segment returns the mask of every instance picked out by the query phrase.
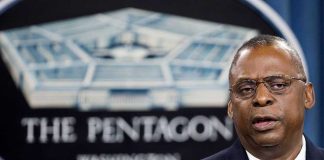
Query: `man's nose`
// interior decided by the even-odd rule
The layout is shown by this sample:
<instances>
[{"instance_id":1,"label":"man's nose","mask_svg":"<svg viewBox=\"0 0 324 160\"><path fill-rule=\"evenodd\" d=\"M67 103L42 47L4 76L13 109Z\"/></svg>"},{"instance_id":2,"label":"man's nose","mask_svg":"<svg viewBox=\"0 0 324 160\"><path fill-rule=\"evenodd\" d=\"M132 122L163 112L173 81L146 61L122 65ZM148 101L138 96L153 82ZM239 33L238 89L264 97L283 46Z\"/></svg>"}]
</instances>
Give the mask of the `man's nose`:
<instances>
[{"instance_id":1,"label":"man's nose","mask_svg":"<svg viewBox=\"0 0 324 160\"><path fill-rule=\"evenodd\" d=\"M267 106L272 105L274 100L273 99L272 95L265 85L264 83L261 83L257 86L256 91L256 92L253 98L252 103L254 107L263 107Z\"/></svg>"}]
</instances>

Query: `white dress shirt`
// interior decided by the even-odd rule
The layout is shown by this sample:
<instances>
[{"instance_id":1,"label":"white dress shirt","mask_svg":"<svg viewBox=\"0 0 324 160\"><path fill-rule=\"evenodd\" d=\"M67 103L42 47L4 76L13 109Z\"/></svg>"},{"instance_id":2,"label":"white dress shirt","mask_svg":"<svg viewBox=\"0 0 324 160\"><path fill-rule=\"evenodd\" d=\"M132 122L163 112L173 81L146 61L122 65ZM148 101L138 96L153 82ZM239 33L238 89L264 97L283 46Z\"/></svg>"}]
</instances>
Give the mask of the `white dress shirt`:
<instances>
[{"instance_id":1,"label":"white dress shirt","mask_svg":"<svg viewBox=\"0 0 324 160\"><path fill-rule=\"evenodd\" d=\"M304 135L302 137L302 147L300 151L295 159L296 160L306 160L306 143ZM261 160L255 157L250 153L246 150L247 155L249 160Z\"/></svg>"}]
</instances>

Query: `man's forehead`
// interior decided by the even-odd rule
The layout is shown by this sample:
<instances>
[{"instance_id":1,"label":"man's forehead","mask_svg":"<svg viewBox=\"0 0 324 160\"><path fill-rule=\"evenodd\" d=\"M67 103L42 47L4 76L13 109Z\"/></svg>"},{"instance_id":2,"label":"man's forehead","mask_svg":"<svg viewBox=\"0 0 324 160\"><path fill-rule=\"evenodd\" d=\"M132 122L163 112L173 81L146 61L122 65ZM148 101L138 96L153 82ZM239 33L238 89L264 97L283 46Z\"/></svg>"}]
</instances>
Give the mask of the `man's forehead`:
<instances>
[{"instance_id":1,"label":"man's forehead","mask_svg":"<svg viewBox=\"0 0 324 160\"><path fill-rule=\"evenodd\" d=\"M281 58L286 60L291 61L292 56L291 55L287 49L287 48L281 46L283 45L266 45L264 46L259 46L255 47L245 48L239 51L240 56L238 57L237 61L241 61L244 60L245 57L250 57L248 58L255 57L261 57L263 58L264 56Z\"/></svg>"},{"instance_id":2,"label":"man's forehead","mask_svg":"<svg viewBox=\"0 0 324 160\"><path fill-rule=\"evenodd\" d=\"M261 78L272 75L296 74L298 73L297 68L292 61L291 55L284 49L280 47L276 46L261 46L254 48L246 48L241 50L239 54L240 54L235 64L233 64L230 74L230 81L234 79L255 78Z\"/></svg>"}]
</instances>

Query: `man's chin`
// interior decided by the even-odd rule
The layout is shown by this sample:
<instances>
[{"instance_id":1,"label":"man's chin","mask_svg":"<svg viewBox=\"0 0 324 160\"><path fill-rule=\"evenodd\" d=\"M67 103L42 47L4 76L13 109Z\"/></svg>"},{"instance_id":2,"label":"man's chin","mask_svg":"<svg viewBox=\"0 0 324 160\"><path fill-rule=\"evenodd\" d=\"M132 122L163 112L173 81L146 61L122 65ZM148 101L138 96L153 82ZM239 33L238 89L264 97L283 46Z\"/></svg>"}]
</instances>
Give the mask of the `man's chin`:
<instances>
[{"instance_id":1,"label":"man's chin","mask_svg":"<svg viewBox=\"0 0 324 160\"><path fill-rule=\"evenodd\" d=\"M262 147L266 147L266 148L278 146L283 140L282 139L278 134L276 135L267 134L265 135L258 135L253 137L253 139L256 145Z\"/></svg>"}]
</instances>

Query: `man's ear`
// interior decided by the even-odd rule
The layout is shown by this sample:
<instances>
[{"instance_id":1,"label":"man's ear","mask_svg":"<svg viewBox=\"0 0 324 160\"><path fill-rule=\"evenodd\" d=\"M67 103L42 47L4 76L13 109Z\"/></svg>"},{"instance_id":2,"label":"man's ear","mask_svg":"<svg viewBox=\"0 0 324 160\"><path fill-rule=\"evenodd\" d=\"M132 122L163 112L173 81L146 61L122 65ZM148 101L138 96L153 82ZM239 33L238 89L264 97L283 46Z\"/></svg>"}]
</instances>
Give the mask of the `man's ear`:
<instances>
[{"instance_id":1,"label":"man's ear","mask_svg":"<svg viewBox=\"0 0 324 160\"><path fill-rule=\"evenodd\" d=\"M313 85L310 83L306 83L305 86L306 84L304 96L305 96L305 103L304 105L306 109L311 109L315 103L315 95Z\"/></svg>"},{"instance_id":2,"label":"man's ear","mask_svg":"<svg viewBox=\"0 0 324 160\"><path fill-rule=\"evenodd\" d=\"M232 104L231 100L229 100L227 109L227 113L230 118L233 119L233 109L232 111L233 107L232 109Z\"/></svg>"}]
</instances>

